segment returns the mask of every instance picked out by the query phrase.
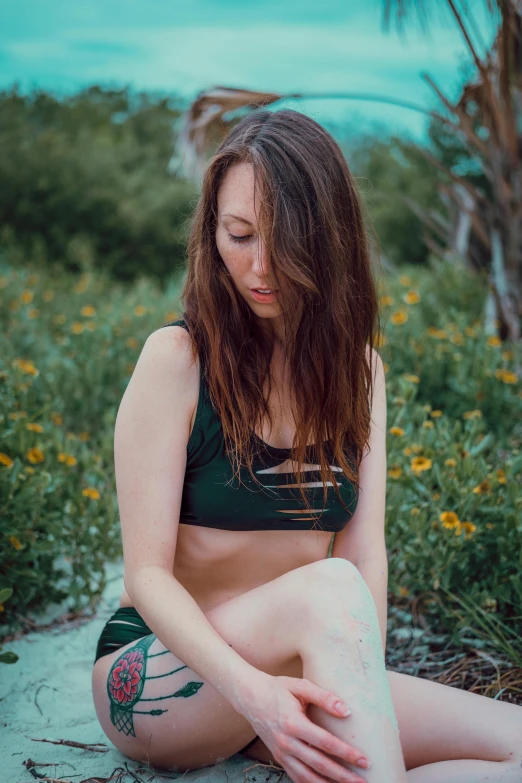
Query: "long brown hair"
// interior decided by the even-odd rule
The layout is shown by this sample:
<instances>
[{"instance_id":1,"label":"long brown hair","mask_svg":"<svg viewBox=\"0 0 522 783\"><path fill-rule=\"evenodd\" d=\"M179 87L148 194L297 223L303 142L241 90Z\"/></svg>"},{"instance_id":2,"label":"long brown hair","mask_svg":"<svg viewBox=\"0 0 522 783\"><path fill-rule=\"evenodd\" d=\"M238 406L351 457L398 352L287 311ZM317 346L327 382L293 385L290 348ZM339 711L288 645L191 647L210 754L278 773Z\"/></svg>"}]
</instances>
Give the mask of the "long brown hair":
<instances>
[{"instance_id":1,"label":"long brown hair","mask_svg":"<svg viewBox=\"0 0 522 783\"><path fill-rule=\"evenodd\" d=\"M330 462L333 458L359 492L358 471L370 430L370 400L373 395L372 349L379 330L378 296L370 262L369 242L356 183L338 144L326 130L308 116L289 108L276 111L256 109L235 124L206 166L200 196L189 228L187 277L181 296L185 320L192 336L194 356L199 355L213 405L222 423L226 451L238 480L244 464L256 482L251 463L254 452L253 431L261 431L265 415L272 428L272 419L263 392L266 380L270 391L270 360L274 344L236 288L217 249L218 189L229 166L246 161L253 166L256 186L263 188L258 223L270 261L269 275L282 293L285 366L290 368L292 407L296 430L291 456L299 467L310 461L308 442L314 444L323 486L323 511L327 501L327 481L332 483L346 511ZM297 469L293 473L307 510L311 508Z\"/></svg>"}]
</instances>

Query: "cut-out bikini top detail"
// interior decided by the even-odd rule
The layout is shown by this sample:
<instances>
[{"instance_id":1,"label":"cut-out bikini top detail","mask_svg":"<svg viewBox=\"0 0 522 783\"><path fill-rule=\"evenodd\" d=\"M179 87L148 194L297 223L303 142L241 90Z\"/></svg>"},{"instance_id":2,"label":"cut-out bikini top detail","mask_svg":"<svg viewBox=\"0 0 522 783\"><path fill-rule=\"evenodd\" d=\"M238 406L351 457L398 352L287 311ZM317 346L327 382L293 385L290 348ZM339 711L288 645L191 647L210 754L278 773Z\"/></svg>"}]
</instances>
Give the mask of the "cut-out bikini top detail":
<instances>
[{"instance_id":1,"label":"cut-out bikini top detail","mask_svg":"<svg viewBox=\"0 0 522 783\"><path fill-rule=\"evenodd\" d=\"M198 400L194 424L187 446L187 460L180 514L180 523L227 530L255 531L260 530L305 530L312 529L334 532L342 530L353 516L358 502L358 494L339 466L331 464L332 471L338 472L339 491L349 513L341 505L332 482L328 482L326 507L323 511L323 489L319 464L312 462L304 464L301 469L301 477L314 515L307 511L292 473L291 449L271 446L253 433L254 438L260 447L253 461L252 469L263 486L256 485L246 467L241 468L241 484L234 475L231 463L225 451L225 444L221 421L212 405L204 373L201 368ZM177 325L189 330L183 318L164 325ZM313 458L315 446L309 446L309 454ZM328 440L325 445L327 452L330 447Z\"/></svg>"}]
</instances>

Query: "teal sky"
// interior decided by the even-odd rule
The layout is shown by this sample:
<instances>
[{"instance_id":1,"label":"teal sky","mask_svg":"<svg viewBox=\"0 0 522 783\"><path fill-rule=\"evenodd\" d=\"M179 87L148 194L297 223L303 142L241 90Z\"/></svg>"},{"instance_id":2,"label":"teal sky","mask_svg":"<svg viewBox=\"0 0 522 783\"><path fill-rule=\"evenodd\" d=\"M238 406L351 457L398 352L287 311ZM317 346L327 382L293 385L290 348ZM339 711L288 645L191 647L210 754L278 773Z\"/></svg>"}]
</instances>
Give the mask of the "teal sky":
<instances>
[{"instance_id":1,"label":"teal sky","mask_svg":"<svg viewBox=\"0 0 522 783\"><path fill-rule=\"evenodd\" d=\"M471 60L461 32L444 0L427 1L430 33L424 32L416 14L412 11L401 35L393 24L386 33L382 27L384 0L260 0L256 3L232 0L89 0L84 4L50 0L0 0L0 90L5 90L17 83L24 93L38 86L62 95L92 84L177 93L189 99L207 87L222 85L280 92L369 93L440 110L440 103L420 73L427 72L449 98L456 97L461 80L460 65ZM427 121L423 114L402 108L358 100L287 100L277 103L301 110L323 123L361 129L377 122L387 131L423 139ZM484 16L482 0L473 0L474 24L485 45L493 39L495 25Z\"/></svg>"}]
</instances>

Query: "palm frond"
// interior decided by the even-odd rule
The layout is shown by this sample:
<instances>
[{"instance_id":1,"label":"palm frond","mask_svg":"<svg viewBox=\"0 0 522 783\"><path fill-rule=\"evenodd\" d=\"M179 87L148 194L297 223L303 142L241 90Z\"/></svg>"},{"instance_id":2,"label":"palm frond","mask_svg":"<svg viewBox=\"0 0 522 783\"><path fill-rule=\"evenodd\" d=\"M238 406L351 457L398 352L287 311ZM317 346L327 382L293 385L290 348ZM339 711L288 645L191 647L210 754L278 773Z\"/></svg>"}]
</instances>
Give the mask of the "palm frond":
<instances>
[{"instance_id":1,"label":"palm frond","mask_svg":"<svg viewBox=\"0 0 522 783\"><path fill-rule=\"evenodd\" d=\"M272 93L222 86L215 86L207 90L200 92L183 117L183 123L179 133L177 153L169 161L169 171L194 180L201 181L206 160L207 151L213 144L218 145L238 118L240 110L257 108L275 102L283 97L280 93ZM228 114L232 114L232 117L224 118Z\"/></svg>"}]
</instances>

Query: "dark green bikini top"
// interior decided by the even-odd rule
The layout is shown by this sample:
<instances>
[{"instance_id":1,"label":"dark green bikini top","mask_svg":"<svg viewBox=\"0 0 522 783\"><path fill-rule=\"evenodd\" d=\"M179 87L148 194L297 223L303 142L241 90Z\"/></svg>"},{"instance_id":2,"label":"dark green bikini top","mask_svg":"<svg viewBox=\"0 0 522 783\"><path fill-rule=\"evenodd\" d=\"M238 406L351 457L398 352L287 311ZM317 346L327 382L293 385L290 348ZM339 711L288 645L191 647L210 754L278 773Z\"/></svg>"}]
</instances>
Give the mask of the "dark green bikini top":
<instances>
[{"instance_id":1,"label":"dark green bikini top","mask_svg":"<svg viewBox=\"0 0 522 783\"><path fill-rule=\"evenodd\" d=\"M289 473L274 473L269 470L290 458L291 449L270 446L253 432L253 437L259 448L253 459L252 469L263 485L256 485L246 467L241 468L241 485L233 474L232 466L226 452L221 422L212 404L204 372L200 371L199 396L194 424L187 446L187 461L180 513L180 523L218 529L250 531L261 530L309 530L317 523L313 529L334 532L342 530L353 516L358 502L358 494L340 467L332 464L331 469L339 471L339 491L350 513L342 507L332 483L327 489L327 503L323 512L323 488L319 469L301 471L302 482L320 482L318 487L305 488L311 507L318 512L313 518L307 512L289 465ZM189 331L188 326L182 318L163 326L179 325ZM311 461L315 453L315 446L309 446ZM326 454L331 454L329 442L325 443ZM295 490L284 486L289 483L295 485Z\"/></svg>"}]
</instances>

